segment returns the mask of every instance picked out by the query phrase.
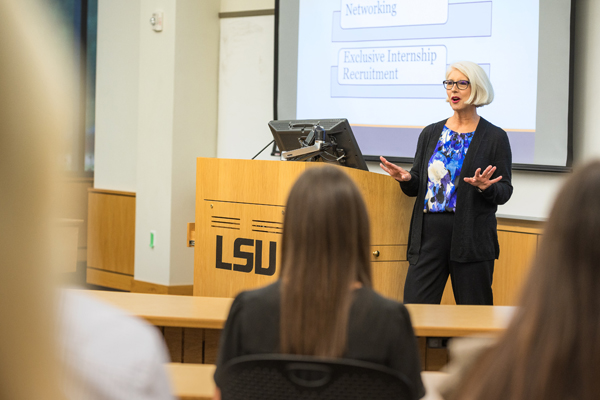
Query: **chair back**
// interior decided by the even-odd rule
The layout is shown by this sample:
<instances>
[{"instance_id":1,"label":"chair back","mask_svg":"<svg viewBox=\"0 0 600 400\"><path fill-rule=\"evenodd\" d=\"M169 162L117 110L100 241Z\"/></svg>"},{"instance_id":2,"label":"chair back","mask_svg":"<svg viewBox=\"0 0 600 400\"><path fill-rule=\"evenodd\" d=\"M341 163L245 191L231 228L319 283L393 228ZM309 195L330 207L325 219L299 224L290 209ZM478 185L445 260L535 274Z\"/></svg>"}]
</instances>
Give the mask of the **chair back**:
<instances>
[{"instance_id":1,"label":"chair back","mask_svg":"<svg viewBox=\"0 0 600 400\"><path fill-rule=\"evenodd\" d=\"M415 384L410 382L407 377L399 372L377 364L362 361L346 359L328 359L306 356L275 354L253 355L235 358L218 371L222 400L294 400L298 399L323 400L351 400L355 399L400 400L412 400L418 398Z\"/></svg>"}]
</instances>

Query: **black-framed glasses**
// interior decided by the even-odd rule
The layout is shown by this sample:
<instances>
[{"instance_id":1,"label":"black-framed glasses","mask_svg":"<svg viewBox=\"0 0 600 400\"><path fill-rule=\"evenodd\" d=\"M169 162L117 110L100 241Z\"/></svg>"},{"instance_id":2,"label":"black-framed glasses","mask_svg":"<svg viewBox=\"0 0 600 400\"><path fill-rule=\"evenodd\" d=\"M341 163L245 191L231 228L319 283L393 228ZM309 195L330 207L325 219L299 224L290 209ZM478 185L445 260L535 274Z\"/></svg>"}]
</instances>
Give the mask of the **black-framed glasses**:
<instances>
[{"instance_id":1,"label":"black-framed glasses","mask_svg":"<svg viewBox=\"0 0 600 400\"><path fill-rule=\"evenodd\" d=\"M448 90L454 89L453 88L455 84L456 84L459 90L463 90L467 89L470 84L470 81L465 80L455 81L457 82L450 80L444 80L443 83L444 87Z\"/></svg>"}]
</instances>

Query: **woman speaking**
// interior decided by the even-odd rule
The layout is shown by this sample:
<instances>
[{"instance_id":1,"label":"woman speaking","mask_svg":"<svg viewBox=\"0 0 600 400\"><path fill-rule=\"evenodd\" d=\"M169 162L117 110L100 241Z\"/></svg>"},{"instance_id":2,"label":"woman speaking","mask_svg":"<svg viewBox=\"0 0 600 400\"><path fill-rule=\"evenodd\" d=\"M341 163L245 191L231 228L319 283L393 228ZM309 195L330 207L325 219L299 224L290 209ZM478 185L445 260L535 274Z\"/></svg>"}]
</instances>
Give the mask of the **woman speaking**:
<instances>
[{"instance_id":1,"label":"woman speaking","mask_svg":"<svg viewBox=\"0 0 600 400\"><path fill-rule=\"evenodd\" d=\"M443 82L453 114L450 118L427 126L420 135L412 168L409 172L381 157L381 167L399 182L402 190L406 195L416 197L411 221L407 255L409 267L404 290L404 303L440 303L447 279L450 274L456 304L493 305L492 282L494 261L499 255L495 213L498 205L506 203L512 195L511 174L512 155L506 132L478 115L477 108L491 103L494 96L490 81L483 69L475 63L463 61L450 65Z\"/></svg>"}]
</instances>

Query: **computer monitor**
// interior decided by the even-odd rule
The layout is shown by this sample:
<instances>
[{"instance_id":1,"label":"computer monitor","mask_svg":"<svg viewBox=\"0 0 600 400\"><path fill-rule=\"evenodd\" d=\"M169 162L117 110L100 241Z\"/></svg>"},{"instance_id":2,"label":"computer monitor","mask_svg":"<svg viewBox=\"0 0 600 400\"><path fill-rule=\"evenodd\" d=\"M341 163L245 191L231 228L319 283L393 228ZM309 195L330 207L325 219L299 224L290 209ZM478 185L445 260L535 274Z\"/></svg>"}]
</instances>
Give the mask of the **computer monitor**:
<instances>
[{"instance_id":1,"label":"computer monitor","mask_svg":"<svg viewBox=\"0 0 600 400\"><path fill-rule=\"evenodd\" d=\"M292 161L314 161L330 163L368 171L366 164L347 119L311 119L309 120L276 120L269 122L269 126L278 147L281 151L281 160Z\"/></svg>"}]
</instances>

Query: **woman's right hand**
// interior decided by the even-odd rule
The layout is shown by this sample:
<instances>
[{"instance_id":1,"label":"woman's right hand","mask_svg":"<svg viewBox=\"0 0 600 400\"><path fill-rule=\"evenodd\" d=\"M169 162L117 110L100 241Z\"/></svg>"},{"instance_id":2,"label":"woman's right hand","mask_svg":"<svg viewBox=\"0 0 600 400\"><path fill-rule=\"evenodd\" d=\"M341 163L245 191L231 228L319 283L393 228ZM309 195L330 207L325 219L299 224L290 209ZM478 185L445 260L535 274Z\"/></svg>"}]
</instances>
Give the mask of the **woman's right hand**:
<instances>
[{"instance_id":1,"label":"woman's right hand","mask_svg":"<svg viewBox=\"0 0 600 400\"><path fill-rule=\"evenodd\" d=\"M400 182L405 182L410 180L412 176L409 172L402 168L388 161L382 156L380 156L380 167L391 176L395 179Z\"/></svg>"}]
</instances>

